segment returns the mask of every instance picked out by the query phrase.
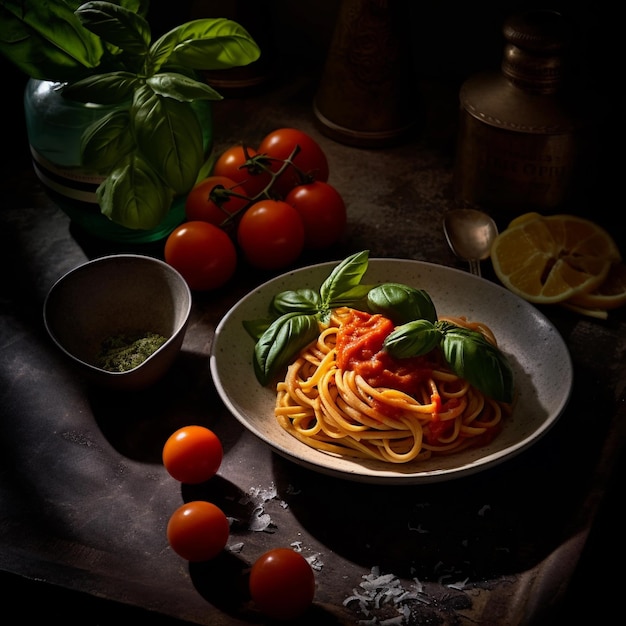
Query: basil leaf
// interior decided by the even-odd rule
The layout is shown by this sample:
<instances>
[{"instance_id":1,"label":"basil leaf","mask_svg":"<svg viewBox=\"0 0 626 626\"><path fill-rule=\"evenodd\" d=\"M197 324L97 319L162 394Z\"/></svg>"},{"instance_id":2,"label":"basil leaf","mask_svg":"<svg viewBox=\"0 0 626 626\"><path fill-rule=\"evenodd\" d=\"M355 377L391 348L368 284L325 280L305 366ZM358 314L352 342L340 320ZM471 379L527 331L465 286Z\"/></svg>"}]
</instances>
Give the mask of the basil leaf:
<instances>
[{"instance_id":1,"label":"basil leaf","mask_svg":"<svg viewBox=\"0 0 626 626\"><path fill-rule=\"evenodd\" d=\"M59 0L49 0L45 2L31 2L3 0L0 4L0 52L6 55L25 74L36 79L64 82L81 78L92 73L94 68L100 64L104 51L104 46L98 37L85 29L75 14L70 2Z\"/></svg>"},{"instance_id":2,"label":"basil leaf","mask_svg":"<svg viewBox=\"0 0 626 626\"><path fill-rule=\"evenodd\" d=\"M248 32L239 24L225 18L206 18L192 21L174 28L159 38L151 47L150 51L155 73L165 64L179 65L198 70L216 70L248 65L260 57L261 51Z\"/></svg>"},{"instance_id":3,"label":"basil leaf","mask_svg":"<svg viewBox=\"0 0 626 626\"><path fill-rule=\"evenodd\" d=\"M85 28L99 36L104 40L127 52L140 55L147 54L151 39L151 33L149 24L142 16L124 7L108 2L91 1L84 4L74 12Z\"/></svg>"},{"instance_id":4,"label":"basil leaf","mask_svg":"<svg viewBox=\"0 0 626 626\"><path fill-rule=\"evenodd\" d=\"M426 354L439 345L442 337L442 332L429 320L421 319L412 321L396 327L386 338L383 344L383 348L391 355L397 358L407 358Z\"/></svg>"},{"instance_id":5,"label":"basil leaf","mask_svg":"<svg viewBox=\"0 0 626 626\"><path fill-rule=\"evenodd\" d=\"M118 110L112 112L90 126L85 130L81 139L81 162L87 168L96 171L105 172L113 168L119 163L121 158L130 153L135 147L133 136L130 130L130 117L127 110Z\"/></svg>"},{"instance_id":6,"label":"basil leaf","mask_svg":"<svg viewBox=\"0 0 626 626\"><path fill-rule=\"evenodd\" d=\"M368 266L368 261L369 251L361 251L348 257L335 267L331 273L322 284L320 288L321 306L326 309L339 300L345 293L358 286Z\"/></svg>"},{"instance_id":7,"label":"basil leaf","mask_svg":"<svg viewBox=\"0 0 626 626\"><path fill-rule=\"evenodd\" d=\"M284 291L274 296L270 305L270 311L275 314L279 315L290 312L295 312L315 314L319 311L320 297L318 293L313 289L303 289Z\"/></svg>"},{"instance_id":8,"label":"basil leaf","mask_svg":"<svg viewBox=\"0 0 626 626\"><path fill-rule=\"evenodd\" d=\"M328 304L329 309L332 309L343 306L348 306L362 310L367 308L367 298L368 294L372 288L372 285L358 285L348 290L335 296Z\"/></svg>"},{"instance_id":9,"label":"basil leaf","mask_svg":"<svg viewBox=\"0 0 626 626\"><path fill-rule=\"evenodd\" d=\"M163 72L145 80L151 89L158 95L170 97L182 102L192 102L200 100L207 100L216 101L224 98L214 89L207 84L179 73L171 72Z\"/></svg>"},{"instance_id":10,"label":"basil leaf","mask_svg":"<svg viewBox=\"0 0 626 626\"><path fill-rule=\"evenodd\" d=\"M102 213L114 221L128 228L137 229L153 229L163 220L170 208L172 197L172 193L144 160L135 153L131 153L121 161L98 188L96 193L99 201Z\"/></svg>"},{"instance_id":11,"label":"basil leaf","mask_svg":"<svg viewBox=\"0 0 626 626\"><path fill-rule=\"evenodd\" d=\"M145 159L149 161L156 171L177 194L187 193L195 183L197 174L204 160L202 128L194 111L186 104L173 99L159 96L146 85L136 90L131 111L136 141Z\"/></svg>"},{"instance_id":12,"label":"basil leaf","mask_svg":"<svg viewBox=\"0 0 626 626\"><path fill-rule=\"evenodd\" d=\"M444 324L439 327L443 333L441 344L444 357L446 361L456 375L466 380L479 390L495 400L510 403L513 398L513 374L510 364L500 349L493 345L479 332L449 324Z\"/></svg>"},{"instance_id":13,"label":"basil leaf","mask_svg":"<svg viewBox=\"0 0 626 626\"><path fill-rule=\"evenodd\" d=\"M319 327L316 315L296 313L288 313L275 320L257 341L254 351L254 368L257 379L263 385L267 385L276 374L291 361L300 350L316 339L319 333Z\"/></svg>"},{"instance_id":14,"label":"basil leaf","mask_svg":"<svg viewBox=\"0 0 626 626\"><path fill-rule=\"evenodd\" d=\"M250 337L256 341L258 341L263 334L269 327L274 320L260 319L255 320L244 320L242 323L246 331L250 336Z\"/></svg>"},{"instance_id":15,"label":"basil leaf","mask_svg":"<svg viewBox=\"0 0 626 626\"><path fill-rule=\"evenodd\" d=\"M134 89L142 83L134 74L123 71L100 74L96 74L76 82L67 85L63 90L63 96L80 102L103 104L118 104L126 102L131 102Z\"/></svg>"},{"instance_id":16,"label":"basil leaf","mask_svg":"<svg viewBox=\"0 0 626 626\"><path fill-rule=\"evenodd\" d=\"M434 304L426 291L398 283L385 283L372 288L368 295L368 304L372 312L381 314L392 320L396 326L414 320L424 319L433 323L437 321L437 316Z\"/></svg>"}]
</instances>

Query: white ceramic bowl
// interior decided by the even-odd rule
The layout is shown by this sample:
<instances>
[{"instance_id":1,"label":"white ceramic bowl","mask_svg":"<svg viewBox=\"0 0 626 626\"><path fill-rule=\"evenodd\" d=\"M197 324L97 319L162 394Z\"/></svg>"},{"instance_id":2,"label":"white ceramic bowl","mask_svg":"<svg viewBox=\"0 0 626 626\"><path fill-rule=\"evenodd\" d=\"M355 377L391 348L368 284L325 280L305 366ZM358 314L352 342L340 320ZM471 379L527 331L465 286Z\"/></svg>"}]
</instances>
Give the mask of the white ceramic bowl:
<instances>
[{"instance_id":1,"label":"white ceramic bowl","mask_svg":"<svg viewBox=\"0 0 626 626\"><path fill-rule=\"evenodd\" d=\"M51 338L73 363L85 378L98 385L123 390L140 389L152 385L168 371L181 348L190 315L192 300L191 292L182 276L166 262L147 256L130 254L121 254L97 258L75 268L59 279L51 288L44 302L44 324ZM154 332L166 338L166 342L137 367L123 372L112 372L97 366L98 358L104 340L112 336L135 332Z\"/></svg>"},{"instance_id":2,"label":"white ceramic bowl","mask_svg":"<svg viewBox=\"0 0 626 626\"><path fill-rule=\"evenodd\" d=\"M533 306L499 285L456 269L417 261L393 259L371 259L362 284L398 282L427 290L439 315L464 315L473 320L485 322L494 332L501 348L510 359L518 395L512 416L506 419L502 432L489 444L481 448L473 448L454 454L399 465L371 460L360 460L337 456L311 448L293 437L280 427L274 415L275 391L257 383L252 364L254 343L242 325L242 321L267 318L270 301L275 294L287 289L310 288L317 289L338 263L329 263L306 267L275 278L261 286L238 302L218 325L213 343L210 363L212 375L220 396L233 415L247 428L283 456L301 465L323 473L362 482L400 484L443 481L482 471L518 454L533 444L553 426L567 405L572 390L573 372L571 358L562 337L548 319Z\"/></svg>"}]
</instances>

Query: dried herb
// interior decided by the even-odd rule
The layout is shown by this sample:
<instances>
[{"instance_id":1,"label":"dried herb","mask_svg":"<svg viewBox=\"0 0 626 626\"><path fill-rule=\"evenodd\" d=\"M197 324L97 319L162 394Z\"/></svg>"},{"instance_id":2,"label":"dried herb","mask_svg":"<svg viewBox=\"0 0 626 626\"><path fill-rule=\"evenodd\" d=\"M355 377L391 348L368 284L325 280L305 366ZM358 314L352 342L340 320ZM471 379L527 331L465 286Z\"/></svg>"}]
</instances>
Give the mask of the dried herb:
<instances>
[{"instance_id":1,"label":"dried herb","mask_svg":"<svg viewBox=\"0 0 626 626\"><path fill-rule=\"evenodd\" d=\"M136 368L166 342L167 338L159 334L151 332L132 334L120 334L109 337L103 341L96 365L102 369L112 372L124 372Z\"/></svg>"}]
</instances>

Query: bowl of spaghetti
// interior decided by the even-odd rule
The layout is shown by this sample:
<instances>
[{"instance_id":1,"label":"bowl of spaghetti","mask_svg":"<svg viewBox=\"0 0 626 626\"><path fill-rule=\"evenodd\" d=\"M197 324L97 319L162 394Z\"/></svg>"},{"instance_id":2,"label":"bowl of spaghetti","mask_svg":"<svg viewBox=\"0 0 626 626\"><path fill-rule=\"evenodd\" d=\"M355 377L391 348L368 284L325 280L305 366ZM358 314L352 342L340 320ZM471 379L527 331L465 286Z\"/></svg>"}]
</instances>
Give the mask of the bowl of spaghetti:
<instances>
[{"instance_id":1,"label":"bowl of spaghetti","mask_svg":"<svg viewBox=\"0 0 626 626\"><path fill-rule=\"evenodd\" d=\"M437 312L435 336L448 334L441 348L402 360L401 369L384 362L373 366L369 355L379 352L380 344L363 351L364 369L355 367L346 345L353 346L350 333L359 336L382 324L381 337L388 336L394 325L384 316L360 311L348 306L336 306L320 328L312 328L303 345L271 379L260 382L255 342L246 326L253 320L266 319L275 295L294 290L316 292L338 264L330 262L307 267L274 278L240 300L221 321L216 330L210 358L211 371L219 396L236 419L277 453L311 470L355 481L386 484L415 484L442 481L483 471L522 452L548 432L566 408L571 393L573 373L569 351L557 330L535 307L496 284L455 269L424 262L399 259L370 259L361 283L368 285L401 284L427 293ZM469 370L467 376L475 385L452 371L441 355L452 356L458 348L457 336L466 333L496 348L505 360L514 390L513 396L495 398L481 387L482 372ZM474 367L469 351L464 360L468 369ZM270 357L275 344L268 341Z\"/></svg>"}]
</instances>

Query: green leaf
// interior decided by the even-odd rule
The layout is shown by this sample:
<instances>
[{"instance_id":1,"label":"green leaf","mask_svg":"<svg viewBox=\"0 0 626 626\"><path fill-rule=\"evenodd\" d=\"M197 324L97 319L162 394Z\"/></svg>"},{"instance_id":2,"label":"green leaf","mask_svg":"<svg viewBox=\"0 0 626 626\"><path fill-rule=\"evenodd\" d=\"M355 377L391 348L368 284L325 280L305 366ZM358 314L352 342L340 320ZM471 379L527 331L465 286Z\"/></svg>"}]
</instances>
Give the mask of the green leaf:
<instances>
[{"instance_id":1,"label":"green leaf","mask_svg":"<svg viewBox=\"0 0 626 626\"><path fill-rule=\"evenodd\" d=\"M274 314L281 315L285 313L292 312L309 313L314 314L319 311L320 299L318 292L314 290L305 288L303 289L284 291L274 296L270 305L270 311Z\"/></svg>"},{"instance_id":2,"label":"green leaf","mask_svg":"<svg viewBox=\"0 0 626 626\"><path fill-rule=\"evenodd\" d=\"M274 320L262 319L256 320L244 320L242 323L246 331L255 342L259 340L263 334L269 327Z\"/></svg>"},{"instance_id":3,"label":"green leaf","mask_svg":"<svg viewBox=\"0 0 626 626\"><path fill-rule=\"evenodd\" d=\"M217 91L205 83L188 77L182 74L171 72L163 72L150 77L146 81L150 88L158 95L173 98L182 102L191 102L199 100L208 100L212 101L224 99Z\"/></svg>"},{"instance_id":4,"label":"green leaf","mask_svg":"<svg viewBox=\"0 0 626 626\"><path fill-rule=\"evenodd\" d=\"M260 57L260 49L249 33L238 23L224 18L192 20L173 29L159 38L151 47L151 56L155 73L166 63L170 65L179 65L198 70L217 70L248 65Z\"/></svg>"},{"instance_id":5,"label":"green leaf","mask_svg":"<svg viewBox=\"0 0 626 626\"><path fill-rule=\"evenodd\" d=\"M204 160L204 152L202 128L196 114L190 104L155 94L147 85L136 90L131 112L137 144L143 155L177 195L187 193L195 184L198 171Z\"/></svg>"},{"instance_id":6,"label":"green leaf","mask_svg":"<svg viewBox=\"0 0 626 626\"><path fill-rule=\"evenodd\" d=\"M328 277L322 284L320 288L321 303L323 308L328 308L341 299L346 293L360 285L360 282L368 267L368 263L369 251L362 251L349 256L336 266Z\"/></svg>"},{"instance_id":7,"label":"green leaf","mask_svg":"<svg viewBox=\"0 0 626 626\"><path fill-rule=\"evenodd\" d=\"M426 291L398 283L384 283L371 289L368 295L368 304L372 312L382 314L393 321L396 326L414 320L425 319L433 323L437 320L436 310L431 298Z\"/></svg>"},{"instance_id":8,"label":"green leaf","mask_svg":"<svg viewBox=\"0 0 626 626\"><path fill-rule=\"evenodd\" d=\"M397 358L409 358L426 354L439 345L442 337L442 333L431 321L424 319L418 319L396 327L386 338L382 346L388 353Z\"/></svg>"},{"instance_id":9,"label":"green leaf","mask_svg":"<svg viewBox=\"0 0 626 626\"><path fill-rule=\"evenodd\" d=\"M72 3L61 0L49 0L45 2L38 0L4 0L0 5L0 52L10 59L18 68L32 78L62 82L78 79L88 75L100 64L104 51L101 40L95 35L84 28L76 15Z\"/></svg>"},{"instance_id":10,"label":"green leaf","mask_svg":"<svg viewBox=\"0 0 626 626\"><path fill-rule=\"evenodd\" d=\"M121 6L142 16L145 17L148 15L150 0L119 0L117 3ZM83 3L78 2L79 5Z\"/></svg>"},{"instance_id":11,"label":"green leaf","mask_svg":"<svg viewBox=\"0 0 626 626\"><path fill-rule=\"evenodd\" d=\"M119 163L121 158L131 152L135 146L133 136L130 130L130 117L127 110L114 110L87 128L82 137L81 146L81 159L84 167L103 173L113 168Z\"/></svg>"},{"instance_id":12,"label":"green leaf","mask_svg":"<svg viewBox=\"0 0 626 626\"><path fill-rule=\"evenodd\" d=\"M441 344L444 358L456 375L466 380L475 387L493 399L505 402L511 402L513 398L513 374L510 364L500 349L489 342L480 332L460 327L450 323L438 323L443 333Z\"/></svg>"},{"instance_id":13,"label":"green leaf","mask_svg":"<svg viewBox=\"0 0 626 626\"><path fill-rule=\"evenodd\" d=\"M122 71L102 74L95 74L65 86L63 90L63 96L84 103L111 104L119 104L130 103L135 89L143 83L133 73Z\"/></svg>"},{"instance_id":14,"label":"green leaf","mask_svg":"<svg viewBox=\"0 0 626 626\"><path fill-rule=\"evenodd\" d=\"M144 55L148 53L151 40L151 33L149 24L143 17L124 7L109 2L93 1L83 4L75 13L85 28L99 36L104 40L125 51L138 55Z\"/></svg>"},{"instance_id":15,"label":"green leaf","mask_svg":"<svg viewBox=\"0 0 626 626\"><path fill-rule=\"evenodd\" d=\"M335 308L343 306L349 306L362 310L367 309L367 297L373 286L371 285L357 285L344 292L336 295L329 303L329 308Z\"/></svg>"},{"instance_id":16,"label":"green leaf","mask_svg":"<svg viewBox=\"0 0 626 626\"><path fill-rule=\"evenodd\" d=\"M255 344L254 355L254 368L257 379L263 385L267 385L277 373L289 363L299 351L316 339L319 333L319 325L315 315L296 313L284 314L272 323Z\"/></svg>"},{"instance_id":17,"label":"green leaf","mask_svg":"<svg viewBox=\"0 0 626 626\"><path fill-rule=\"evenodd\" d=\"M118 224L133 229L153 229L163 220L170 208L172 200L172 194L155 173L151 166L135 153L125 158L100 186L97 191L97 195L102 213Z\"/></svg>"}]
</instances>

